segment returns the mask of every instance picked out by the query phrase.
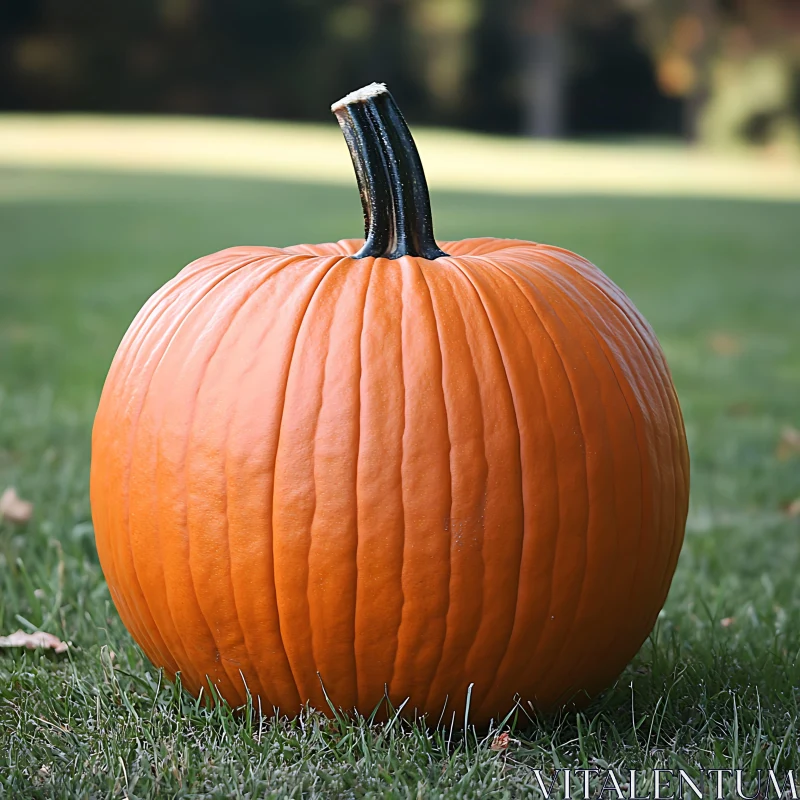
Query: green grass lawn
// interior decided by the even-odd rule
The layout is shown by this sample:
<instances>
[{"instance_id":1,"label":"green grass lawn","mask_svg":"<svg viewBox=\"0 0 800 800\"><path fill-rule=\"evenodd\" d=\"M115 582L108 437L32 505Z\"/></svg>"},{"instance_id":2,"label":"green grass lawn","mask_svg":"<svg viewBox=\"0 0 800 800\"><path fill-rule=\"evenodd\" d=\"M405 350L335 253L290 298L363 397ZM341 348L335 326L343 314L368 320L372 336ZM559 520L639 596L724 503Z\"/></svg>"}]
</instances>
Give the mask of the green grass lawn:
<instances>
[{"instance_id":1,"label":"green grass lawn","mask_svg":"<svg viewBox=\"0 0 800 800\"><path fill-rule=\"evenodd\" d=\"M438 235L443 239L480 235L519 237L564 245L597 263L628 293L654 326L668 356L683 407L692 454L692 501L685 545L668 602L654 633L620 680L584 712L531 722L519 720L504 754L491 750L492 734L426 729L400 722L388 727L327 719L313 713L292 722L260 718L250 710L208 709L164 681L129 638L111 603L94 548L88 494L90 429L105 373L125 329L147 296L194 257L234 244L287 244L360 235L360 211L356 189L245 180L3 169L0 175L0 489L12 485L36 504L35 518L22 528L0 521L0 633L42 628L74 643L66 658L34 652L0 651L0 797L456 796L481 798L538 795L533 768L687 768L800 769L800 517L790 518L784 507L800 495L800 454L776 453L783 426L800 426L800 204L695 199L545 198L433 193Z\"/></svg>"}]
</instances>

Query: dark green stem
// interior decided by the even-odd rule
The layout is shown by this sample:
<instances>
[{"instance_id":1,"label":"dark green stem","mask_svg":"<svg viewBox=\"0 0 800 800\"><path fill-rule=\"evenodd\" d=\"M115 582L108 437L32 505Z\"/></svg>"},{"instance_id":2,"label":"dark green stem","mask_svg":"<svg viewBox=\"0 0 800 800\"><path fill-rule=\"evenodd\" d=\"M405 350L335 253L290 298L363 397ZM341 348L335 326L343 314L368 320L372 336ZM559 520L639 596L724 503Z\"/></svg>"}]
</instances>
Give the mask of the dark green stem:
<instances>
[{"instance_id":1,"label":"dark green stem","mask_svg":"<svg viewBox=\"0 0 800 800\"><path fill-rule=\"evenodd\" d=\"M431 259L447 255L438 246L434 238L429 194L420 157L410 132L391 94L381 85L373 85L350 95L332 107L345 137L352 159L360 191L365 222L365 243L354 258L381 257L395 259L408 255Z\"/></svg>"}]
</instances>

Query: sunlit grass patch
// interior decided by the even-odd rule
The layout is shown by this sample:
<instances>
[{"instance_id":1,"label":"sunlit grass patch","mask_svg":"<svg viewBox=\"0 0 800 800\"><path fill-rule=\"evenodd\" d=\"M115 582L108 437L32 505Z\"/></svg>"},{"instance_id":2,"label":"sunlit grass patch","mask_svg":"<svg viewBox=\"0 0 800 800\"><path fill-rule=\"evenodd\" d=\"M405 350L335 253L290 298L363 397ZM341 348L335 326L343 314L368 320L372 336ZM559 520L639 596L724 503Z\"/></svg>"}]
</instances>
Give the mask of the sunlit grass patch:
<instances>
[{"instance_id":1,"label":"sunlit grass patch","mask_svg":"<svg viewBox=\"0 0 800 800\"><path fill-rule=\"evenodd\" d=\"M662 196L697 196L788 199L800 199L800 162L763 154L717 153L675 145L634 143L534 142L524 139L414 128L432 188L505 193L595 194ZM348 155L333 117L329 125L318 125L195 118L16 115L0 115L0 164L8 166L64 167L274 179L349 185L354 181ZM10 191L0 187L0 202Z\"/></svg>"}]
</instances>

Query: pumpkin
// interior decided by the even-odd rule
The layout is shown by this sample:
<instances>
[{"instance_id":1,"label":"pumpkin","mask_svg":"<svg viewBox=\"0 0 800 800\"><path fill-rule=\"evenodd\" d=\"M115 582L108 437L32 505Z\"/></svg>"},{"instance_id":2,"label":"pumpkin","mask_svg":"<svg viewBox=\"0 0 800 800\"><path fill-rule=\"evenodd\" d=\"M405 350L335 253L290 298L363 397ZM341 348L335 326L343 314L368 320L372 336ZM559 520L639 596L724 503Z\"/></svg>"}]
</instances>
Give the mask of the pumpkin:
<instances>
[{"instance_id":1,"label":"pumpkin","mask_svg":"<svg viewBox=\"0 0 800 800\"><path fill-rule=\"evenodd\" d=\"M233 247L192 262L153 296L136 317L118 349L103 390L92 435L91 499L99 558L121 619L152 662L196 695L204 688L238 706L250 694L262 709L295 716L304 705L369 714L386 698L404 713L485 724L520 704L541 712L584 702L614 681L647 637L665 600L681 547L687 511L689 464L681 412L667 365L654 333L626 296L594 265L565 249L519 240L480 238L436 244L427 187L417 149L390 92L376 83L333 105L352 157L365 214L365 239L286 247Z\"/></svg>"}]
</instances>

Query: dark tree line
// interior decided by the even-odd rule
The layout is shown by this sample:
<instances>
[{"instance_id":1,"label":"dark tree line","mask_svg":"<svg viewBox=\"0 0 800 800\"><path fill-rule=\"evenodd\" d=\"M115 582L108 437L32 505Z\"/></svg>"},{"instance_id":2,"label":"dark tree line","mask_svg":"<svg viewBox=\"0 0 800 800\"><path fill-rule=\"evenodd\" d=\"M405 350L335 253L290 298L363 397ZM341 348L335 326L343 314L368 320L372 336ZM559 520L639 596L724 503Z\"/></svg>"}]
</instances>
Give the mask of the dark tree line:
<instances>
[{"instance_id":1,"label":"dark tree line","mask_svg":"<svg viewBox=\"0 0 800 800\"><path fill-rule=\"evenodd\" d=\"M372 79L388 82L414 121L543 136L573 134L692 133L711 89L709 71L722 24L741 17L748 31L764 23L765 9L793 5L795 1L749 0L113 0L10 0L0 6L0 109L212 114L299 119L323 119L331 100Z\"/></svg>"}]
</instances>

